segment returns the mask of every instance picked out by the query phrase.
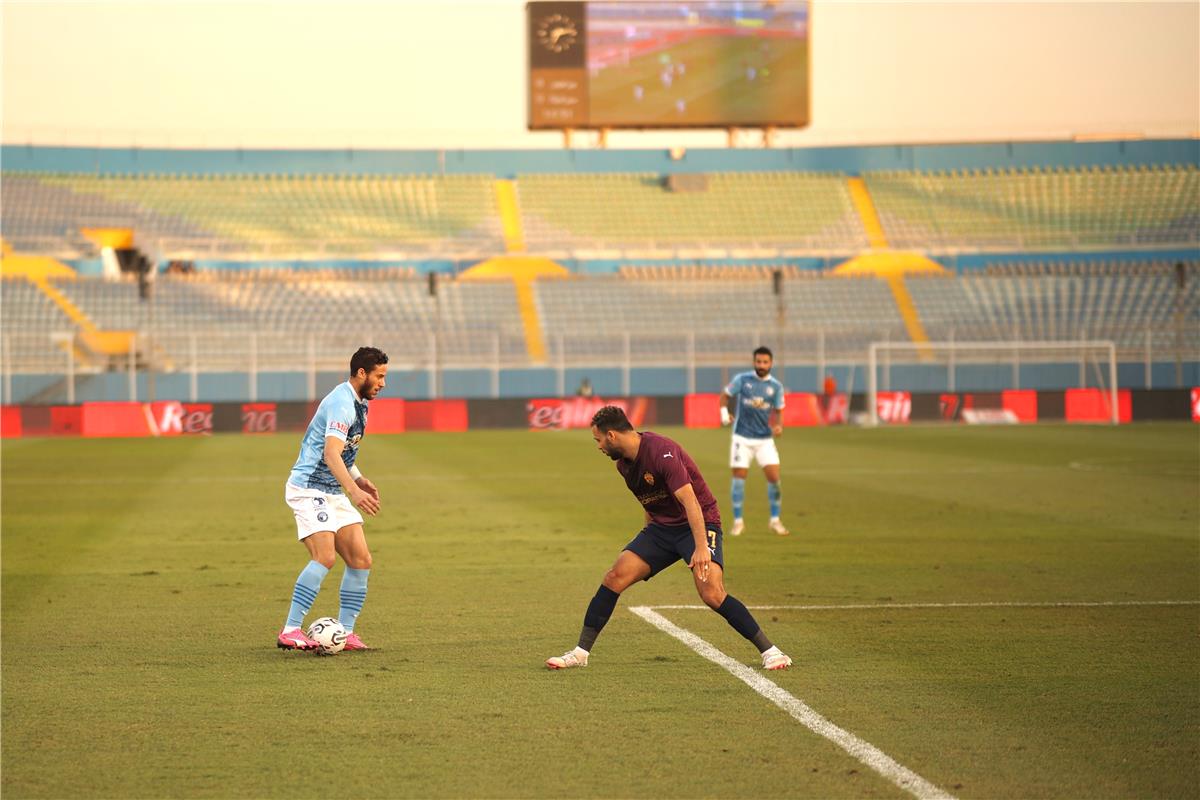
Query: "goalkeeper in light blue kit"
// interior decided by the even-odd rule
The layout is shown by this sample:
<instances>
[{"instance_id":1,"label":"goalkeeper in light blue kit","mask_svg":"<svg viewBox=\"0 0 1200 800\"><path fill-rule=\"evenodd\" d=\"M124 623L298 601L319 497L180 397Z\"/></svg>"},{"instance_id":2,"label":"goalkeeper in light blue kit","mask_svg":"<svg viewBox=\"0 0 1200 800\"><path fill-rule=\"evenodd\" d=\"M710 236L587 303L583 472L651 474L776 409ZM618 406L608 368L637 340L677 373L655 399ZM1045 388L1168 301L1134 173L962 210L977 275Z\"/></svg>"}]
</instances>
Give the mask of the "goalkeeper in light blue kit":
<instances>
[{"instance_id":1,"label":"goalkeeper in light blue kit","mask_svg":"<svg viewBox=\"0 0 1200 800\"><path fill-rule=\"evenodd\" d=\"M361 347L351 357L349 379L335 388L322 400L301 441L300 451L285 487L285 500L295 516L298 537L311 557L297 578L286 621L277 638L277 647L287 650L315 650L319 646L300 629L305 615L309 612L327 574L339 555L346 565L339 593L340 605L338 618L348 632L345 649L349 651L368 649L353 629L365 602L372 557L366 541L361 511L373 516L381 509L378 489L354 465L366 426L369 404L386 385L388 356L376 347Z\"/></svg>"},{"instance_id":2,"label":"goalkeeper in light blue kit","mask_svg":"<svg viewBox=\"0 0 1200 800\"><path fill-rule=\"evenodd\" d=\"M780 458L774 440L783 433L782 415L785 404L784 386L770 374L773 363L772 350L760 346L753 352L754 370L737 374L724 390L720 412L722 425L733 425L730 459L732 474L731 492L734 523L729 532L731 536L739 536L744 530L743 510L745 494L745 481L752 458L762 467L766 478L770 511L769 530L778 535L788 535L789 531L781 522Z\"/></svg>"}]
</instances>

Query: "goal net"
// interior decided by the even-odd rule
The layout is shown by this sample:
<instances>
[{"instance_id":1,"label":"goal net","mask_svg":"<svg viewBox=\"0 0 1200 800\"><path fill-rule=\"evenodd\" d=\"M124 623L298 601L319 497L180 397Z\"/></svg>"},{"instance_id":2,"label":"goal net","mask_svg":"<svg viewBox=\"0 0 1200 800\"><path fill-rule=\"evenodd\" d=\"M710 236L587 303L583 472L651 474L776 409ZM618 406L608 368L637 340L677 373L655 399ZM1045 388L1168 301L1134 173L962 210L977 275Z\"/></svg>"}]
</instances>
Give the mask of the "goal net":
<instances>
[{"instance_id":1,"label":"goal net","mask_svg":"<svg viewBox=\"0 0 1200 800\"><path fill-rule=\"evenodd\" d=\"M915 394L939 396L943 412L932 418L985 422L1018 421L1005 407L961 408L966 396L998 396L1018 390L1058 391L1077 388L1097 391L1107 422L1119 423L1116 347L1112 341L1028 342L992 341L878 342L869 344L867 371L867 421L871 425L908 419L910 409L903 405ZM959 404L947 410L946 404Z\"/></svg>"}]
</instances>

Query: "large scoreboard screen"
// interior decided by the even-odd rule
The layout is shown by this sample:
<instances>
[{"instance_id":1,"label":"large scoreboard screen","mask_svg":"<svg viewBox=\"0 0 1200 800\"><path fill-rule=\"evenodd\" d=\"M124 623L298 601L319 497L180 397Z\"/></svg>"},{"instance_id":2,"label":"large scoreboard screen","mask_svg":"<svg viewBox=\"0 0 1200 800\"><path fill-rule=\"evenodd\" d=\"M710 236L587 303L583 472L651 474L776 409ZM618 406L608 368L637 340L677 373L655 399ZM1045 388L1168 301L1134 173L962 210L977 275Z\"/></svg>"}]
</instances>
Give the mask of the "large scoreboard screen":
<instances>
[{"instance_id":1,"label":"large scoreboard screen","mask_svg":"<svg viewBox=\"0 0 1200 800\"><path fill-rule=\"evenodd\" d=\"M528 128L801 127L809 123L809 3L762 0L754 2L659 2L532 2L527 5L529 48Z\"/></svg>"}]
</instances>

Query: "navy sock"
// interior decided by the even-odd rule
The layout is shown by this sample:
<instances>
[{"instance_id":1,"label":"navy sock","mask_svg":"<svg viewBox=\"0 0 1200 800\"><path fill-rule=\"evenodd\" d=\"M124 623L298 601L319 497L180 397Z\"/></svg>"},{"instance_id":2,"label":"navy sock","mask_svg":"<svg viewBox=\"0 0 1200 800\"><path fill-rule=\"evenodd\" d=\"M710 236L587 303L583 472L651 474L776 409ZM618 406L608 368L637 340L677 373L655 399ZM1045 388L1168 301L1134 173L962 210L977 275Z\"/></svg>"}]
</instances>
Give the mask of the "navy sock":
<instances>
[{"instance_id":1,"label":"navy sock","mask_svg":"<svg viewBox=\"0 0 1200 800\"><path fill-rule=\"evenodd\" d=\"M590 651L596 639L614 611L620 595L602 584L590 602L586 611L584 621L579 640L578 647L586 651Z\"/></svg>"},{"instance_id":2,"label":"navy sock","mask_svg":"<svg viewBox=\"0 0 1200 800\"><path fill-rule=\"evenodd\" d=\"M751 613L742 602L731 595L727 595L723 603L716 610L740 635L754 643L761 653L772 646L769 640L763 635L760 627Z\"/></svg>"}]
</instances>

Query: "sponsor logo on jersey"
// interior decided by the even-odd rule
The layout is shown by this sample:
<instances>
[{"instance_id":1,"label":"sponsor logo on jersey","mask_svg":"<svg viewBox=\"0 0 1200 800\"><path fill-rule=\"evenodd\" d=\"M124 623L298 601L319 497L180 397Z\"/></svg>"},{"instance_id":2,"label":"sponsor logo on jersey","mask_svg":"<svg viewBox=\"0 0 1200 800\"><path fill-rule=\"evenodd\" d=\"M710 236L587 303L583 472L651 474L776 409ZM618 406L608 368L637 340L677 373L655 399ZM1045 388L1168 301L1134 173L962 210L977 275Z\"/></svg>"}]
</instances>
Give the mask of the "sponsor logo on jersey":
<instances>
[{"instance_id":1,"label":"sponsor logo on jersey","mask_svg":"<svg viewBox=\"0 0 1200 800\"><path fill-rule=\"evenodd\" d=\"M328 425L328 429L338 431L344 434L349 434L349 426L343 422L337 421L330 421Z\"/></svg>"}]
</instances>

